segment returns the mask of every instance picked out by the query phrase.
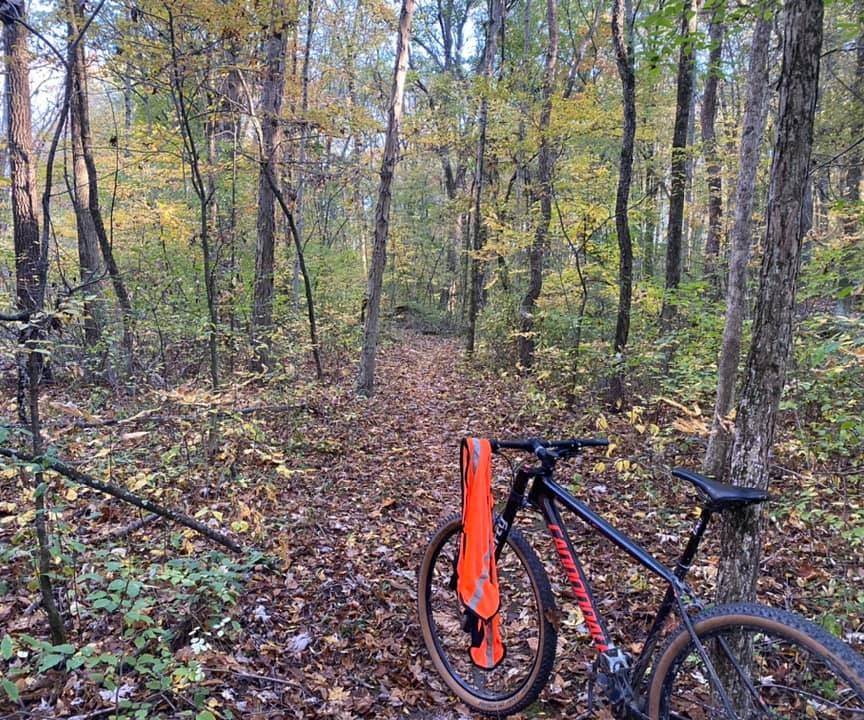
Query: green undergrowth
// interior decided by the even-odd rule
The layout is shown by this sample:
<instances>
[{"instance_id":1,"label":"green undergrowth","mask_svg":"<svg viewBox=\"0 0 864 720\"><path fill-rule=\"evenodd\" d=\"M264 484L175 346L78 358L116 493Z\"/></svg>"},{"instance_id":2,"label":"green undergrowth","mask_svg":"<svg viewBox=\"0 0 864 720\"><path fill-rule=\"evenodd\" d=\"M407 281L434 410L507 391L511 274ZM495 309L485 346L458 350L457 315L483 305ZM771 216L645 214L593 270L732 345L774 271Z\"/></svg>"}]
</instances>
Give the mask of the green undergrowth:
<instances>
[{"instance_id":1,"label":"green undergrowth","mask_svg":"<svg viewBox=\"0 0 864 720\"><path fill-rule=\"evenodd\" d=\"M218 552L190 553L189 537L176 531L169 536L167 546L136 550L121 546L88 550L84 544L67 536L54 547L54 563L65 591L60 603L71 635L77 642L55 646L24 628L9 628L0 641L0 685L12 707L19 704L36 678L50 673L64 673L67 685L81 682L102 706L113 705L116 718L150 718L154 700L170 697L186 709L177 717L198 717L207 707L208 690L201 682L209 652L232 647L243 627L233 612L247 577L263 559L259 553L238 560ZM6 565L27 561L29 554L16 543L0 548L0 562ZM77 697L77 702L88 702L89 697Z\"/></svg>"}]
</instances>

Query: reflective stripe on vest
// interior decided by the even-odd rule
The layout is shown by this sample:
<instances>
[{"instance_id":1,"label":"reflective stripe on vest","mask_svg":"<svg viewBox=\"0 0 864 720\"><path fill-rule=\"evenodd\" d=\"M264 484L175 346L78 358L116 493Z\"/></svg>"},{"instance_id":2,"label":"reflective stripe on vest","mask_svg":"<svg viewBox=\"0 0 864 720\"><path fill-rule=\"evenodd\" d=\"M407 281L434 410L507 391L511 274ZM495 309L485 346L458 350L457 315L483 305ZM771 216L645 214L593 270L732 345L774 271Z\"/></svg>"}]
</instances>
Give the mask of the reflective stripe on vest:
<instances>
[{"instance_id":1,"label":"reflective stripe on vest","mask_svg":"<svg viewBox=\"0 0 864 720\"><path fill-rule=\"evenodd\" d=\"M505 650L500 633L500 617L496 614L491 620L487 621L477 619L482 635L479 646L471 646L470 653L472 662L483 669L490 670L497 666L505 656Z\"/></svg>"}]
</instances>

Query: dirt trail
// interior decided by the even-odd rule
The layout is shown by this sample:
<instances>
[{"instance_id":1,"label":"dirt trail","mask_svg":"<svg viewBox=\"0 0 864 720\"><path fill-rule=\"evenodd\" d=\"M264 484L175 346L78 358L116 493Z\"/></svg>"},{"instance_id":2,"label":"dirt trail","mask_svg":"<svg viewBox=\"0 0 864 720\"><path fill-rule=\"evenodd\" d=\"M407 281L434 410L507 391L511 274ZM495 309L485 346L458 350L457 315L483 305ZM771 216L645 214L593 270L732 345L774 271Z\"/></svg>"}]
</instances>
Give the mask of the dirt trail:
<instances>
[{"instance_id":1,"label":"dirt trail","mask_svg":"<svg viewBox=\"0 0 864 720\"><path fill-rule=\"evenodd\" d=\"M459 718L464 715L435 678L419 637L415 611L416 571L427 538L442 516L459 509L458 450L462 435L501 433L510 399L488 380L466 368L456 341L407 333L398 343L382 350L377 372L378 386L372 399L356 398L349 388L326 404L324 414L303 431L311 438L312 455L304 453L305 471L291 478L284 490L284 514L273 519L273 542L286 559L287 573L280 586L259 587L273 623L266 641L276 646L304 648L297 653L284 653L268 674L297 679L281 691L279 700L298 716L375 717Z\"/></svg>"},{"instance_id":2,"label":"dirt trail","mask_svg":"<svg viewBox=\"0 0 864 720\"><path fill-rule=\"evenodd\" d=\"M577 435L595 432L591 415L581 418L565 411L545 418L548 427L531 427L519 412L526 402L517 379L504 380L479 372L463 361L461 347L452 340L406 333L381 351L376 395L367 401L353 392L353 367L320 401L320 415L309 417L306 425L278 428L287 446L300 435L306 445L291 455L301 466L279 488L280 510L271 520L271 546L285 561L285 575L255 580L245 601L250 618L261 604L271 619L257 635L254 622L247 624L249 653L258 674L278 678L278 682L252 681L230 686L259 717L414 718L418 720L459 720L469 715L440 682L423 647L416 618L416 571L428 537L442 517L459 509L458 449L461 436ZM609 419L608 435L617 441L619 457L641 457L651 473L618 473L605 457L588 454L561 472L572 472L595 507L661 559L673 561L689 531L696 496L667 478L662 465L693 464L693 458L678 456L678 443L648 442L619 417ZM659 583L613 554L591 536L570 528L613 634L625 640L645 630L662 592ZM529 717L573 717L584 712L585 670L593 654L581 618L548 547L539 538L534 547L546 561L565 632L559 635L557 662L549 686ZM776 560L780 575L763 578L761 588L772 605L788 597L787 561ZM709 538L704 551L707 567L693 572L693 583L712 585L710 566L717 540ZM503 484L506 466L496 462L498 482Z\"/></svg>"}]
</instances>

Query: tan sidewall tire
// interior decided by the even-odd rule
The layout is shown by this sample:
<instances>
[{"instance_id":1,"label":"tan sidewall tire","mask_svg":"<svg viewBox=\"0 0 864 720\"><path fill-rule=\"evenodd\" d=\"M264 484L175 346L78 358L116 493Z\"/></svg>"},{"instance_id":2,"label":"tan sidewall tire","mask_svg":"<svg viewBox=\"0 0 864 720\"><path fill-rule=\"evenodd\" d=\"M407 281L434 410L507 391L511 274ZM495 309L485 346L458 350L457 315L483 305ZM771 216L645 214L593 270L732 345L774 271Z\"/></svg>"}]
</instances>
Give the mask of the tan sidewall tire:
<instances>
[{"instance_id":1,"label":"tan sidewall tire","mask_svg":"<svg viewBox=\"0 0 864 720\"><path fill-rule=\"evenodd\" d=\"M694 620L694 628L699 639L728 626L743 626L763 629L774 634L786 637L813 651L820 656L830 658L833 664L864 697L864 675L849 662L808 632L811 628L802 628L795 625L813 625L804 619L775 609L753 605L743 611L732 611L743 606L730 606L730 613L722 612L722 606L708 611L717 614L702 620L698 615ZM652 674L647 713L651 720L661 720L660 713L663 689L670 667L692 641L684 626L680 626L662 653ZM854 656L854 652L849 647L847 652Z\"/></svg>"},{"instance_id":2,"label":"tan sidewall tire","mask_svg":"<svg viewBox=\"0 0 864 720\"><path fill-rule=\"evenodd\" d=\"M517 554L523 568L527 569L535 599L543 620L540 625L538 641L538 651L531 671L517 693L499 701L484 700L470 693L456 681L440 655L430 626L427 592L432 564L437 558L444 541L460 530L462 518L457 515L446 519L435 532L425 552L418 574L418 613L422 637L436 670L447 685L462 702L477 712L502 717L520 711L535 701L545 684L553 666L557 634L548 619L554 610L554 601L545 571L528 543L515 528L511 530L507 546ZM553 643L549 651L549 642Z\"/></svg>"}]
</instances>

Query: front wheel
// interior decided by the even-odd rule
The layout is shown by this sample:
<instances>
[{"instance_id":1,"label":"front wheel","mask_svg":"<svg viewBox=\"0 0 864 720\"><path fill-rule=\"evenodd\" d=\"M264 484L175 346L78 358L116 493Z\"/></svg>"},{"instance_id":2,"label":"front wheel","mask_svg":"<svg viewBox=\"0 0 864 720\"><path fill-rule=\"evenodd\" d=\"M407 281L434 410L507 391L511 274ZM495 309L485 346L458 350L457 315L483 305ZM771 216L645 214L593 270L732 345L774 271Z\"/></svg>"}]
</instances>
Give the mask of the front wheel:
<instances>
[{"instance_id":1,"label":"front wheel","mask_svg":"<svg viewBox=\"0 0 864 720\"><path fill-rule=\"evenodd\" d=\"M730 714L687 630L682 626L672 634L654 669L649 690L648 715L651 720L685 719L714 720L754 720L764 718L791 720L823 719L840 720L864 720L864 659L847 646L810 621L790 613L753 604L734 604L711 608L693 618L694 629L719 677L732 710Z\"/></svg>"},{"instance_id":2,"label":"front wheel","mask_svg":"<svg viewBox=\"0 0 864 720\"><path fill-rule=\"evenodd\" d=\"M506 650L505 658L489 672L474 665L469 656L470 635L462 629L463 610L456 593L456 569L462 525L460 516L452 516L443 522L435 532L425 552L419 572L418 591L419 620L423 638L434 665L451 691L475 712L502 717L518 712L535 701L547 681L554 662L557 634L550 618L554 616L554 600L546 573L532 548L519 531L512 528L497 566L501 603L500 607L501 633Z\"/></svg>"}]
</instances>

